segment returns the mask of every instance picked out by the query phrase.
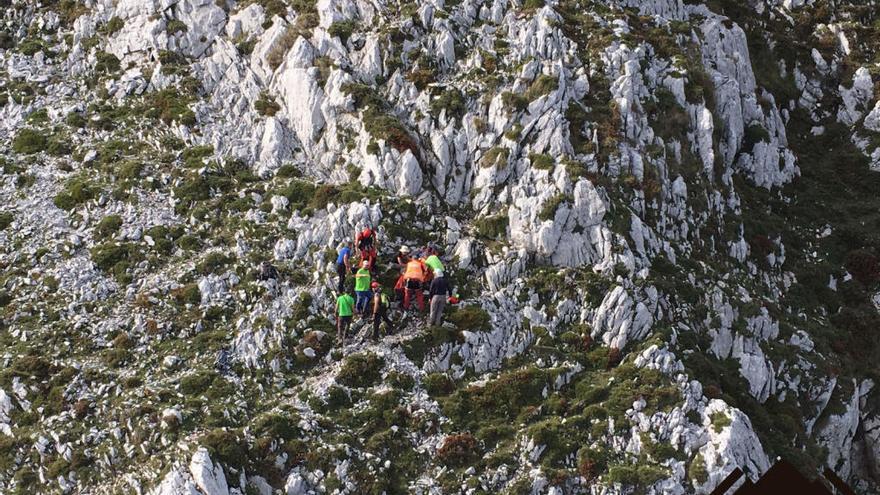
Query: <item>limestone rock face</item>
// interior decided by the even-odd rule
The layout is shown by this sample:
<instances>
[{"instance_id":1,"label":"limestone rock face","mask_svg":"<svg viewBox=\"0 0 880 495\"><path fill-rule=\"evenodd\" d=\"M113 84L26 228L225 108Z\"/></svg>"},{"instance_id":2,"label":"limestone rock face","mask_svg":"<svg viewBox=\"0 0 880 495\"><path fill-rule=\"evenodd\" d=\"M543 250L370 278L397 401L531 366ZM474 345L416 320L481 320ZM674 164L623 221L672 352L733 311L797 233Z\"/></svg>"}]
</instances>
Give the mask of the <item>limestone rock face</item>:
<instances>
[{"instance_id":1,"label":"limestone rock face","mask_svg":"<svg viewBox=\"0 0 880 495\"><path fill-rule=\"evenodd\" d=\"M759 0L736 5L676 0L591 2L482 0L394 3L359 0L92 0L85 2L7 2L0 14L0 267L0 493L132 493L201 495L362 493L707 494L737 466L756 480L778 455L825 455L806 468L830 467L862 494L880 487L880 410L874 381L880 301L880 263L875 234L880 157L876 20L870 8L854 1ZM367 226L377 233L377 269L370 275L389 299L391 321L372 340L371 306L341 336L336 319L339 291L352 292L355 274L336 263L340 252ZM453 298L436 326L401 301L398 253L405 246L413 254L437 247ZM363 260L355 248L347 261L356 268Z\"/></svg>"}]
</instances>

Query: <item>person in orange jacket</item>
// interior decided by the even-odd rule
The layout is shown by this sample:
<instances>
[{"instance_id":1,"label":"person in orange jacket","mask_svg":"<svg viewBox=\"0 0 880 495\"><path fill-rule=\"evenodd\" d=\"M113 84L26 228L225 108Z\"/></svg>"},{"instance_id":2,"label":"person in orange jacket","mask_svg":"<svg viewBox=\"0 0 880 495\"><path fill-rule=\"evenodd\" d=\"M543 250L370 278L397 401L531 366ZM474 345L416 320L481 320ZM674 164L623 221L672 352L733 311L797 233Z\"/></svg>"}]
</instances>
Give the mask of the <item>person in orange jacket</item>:
<instances>
[{"instance_id":1,"label":"person in orange jacket","mask_svg":"<svg viewBox=\"0 0 880 495\"><path fill-rule=\"evenodd\" d=\"M423 286L427 279L427 269L422 261L413 257L407 263L404 274L405 288L403 306L404 310L408 310L413 297L415 297L420 311L424 311L424 307Z\"/></svg>"}]
</instances>

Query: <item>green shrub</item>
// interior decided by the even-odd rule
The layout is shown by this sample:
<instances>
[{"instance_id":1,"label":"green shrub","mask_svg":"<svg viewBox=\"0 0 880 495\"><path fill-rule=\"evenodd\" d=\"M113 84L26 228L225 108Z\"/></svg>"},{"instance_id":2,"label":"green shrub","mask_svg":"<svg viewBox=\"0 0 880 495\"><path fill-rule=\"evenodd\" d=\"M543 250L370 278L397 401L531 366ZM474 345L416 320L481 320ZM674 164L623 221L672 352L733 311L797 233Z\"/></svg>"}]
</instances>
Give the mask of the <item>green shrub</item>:
<instances>
[{"instance_id":1,"label":"green shrub","mask_svg":"<svg viewBox=\"0 0 880 495\"><path fill-rule=\"evenodd\" d=\"M54 199L54 204L59 208L66 210L70 210L83 203L92 199L96 196L97 192L96 188L81 178L77 178L70 181L66 184L64 189L57 194Z\"/></svg>"},{"instance_id":2,"label":"green shrub","mask_svg":"<svg viewBox=\"0 0 880 495\"><path fill-rule=\"evenodd\" d=\"M43 41L39 39L28 38L22 41L18 45L19 52L27 56L32 56L41 51L48 52ZM50 55L47 52L46 55Z\"/></svg>"},{"instance_id":3,"label":"green shrub","mask_svg":"<svg viewBox=\"0 0 880 495\"><path fill-rule=\"evenodd\" d=\"M751 152L755 144L762 142L769 143L771 139L768 131L759 123L751 123L745 130L742 148L744 152Z\"/></svg>"},{"instance_id":4,"label":"green shrub","mask_svg":"<svg viewBox=\"0 0 880 495\"><path fill-rule=\"evenodd\" d=\"M296 426L299 421L299 417L294 413L287 413L284 415L277 413L267 413L258 417L253 423L253 432L256 437L267 437L277 439L289 440L295 438L298 434L298 429Z\"/></svg>"},{"instance_id":5,"label":"green shrub","mask_svg":"<svg viewBox=\"0 0 880 495\"><path fill-rule=\"evenodd\" d=\"M216 461L226 466L241 467L246 463L247 457L247 450L246 445L240 435L234 432L219 428L210 431L201 438L200 443L208 450L212 460Z\"/></svg>"},{"instance_id":6,"label":"green shrub","mask_svg":"<svg viewBox=\"0 0 880 495\"><path fill-rule=\"evenodd\" d=\"M111 36L119 31L123 28L125 24L124 20L116 16L110 18L107 23L104 27L104 33Z\"/></svg>"},{"instance_id":7,"label":"green shrub","mask_svg":"<svg viewBox=\"0 0 880 495\"><path fill-rule=\"evenodd\" d=\"M178 304L187 304L198 305L201 301L201 293L196 283L190 283L172 290L171 295Z\"/></svg>"},{"instance_id":8,"label":"green shrub","mask_svg":"<svg viewBox=\"0 0 880 495\"><path fill-rule=\"evenodd\" d=\"M423 385L428 394L433 397L440 397L448 395L454 391L455 385L453 381L444 373L431 373L426 375L423 381Z\"/></svg>"},{"instance_id":9,"label":"green shrub","mask_svg":"<svg viewBox=\"0 0 880 495\"><path fill-rule=\"evenodd\" d=\"M550 75L540 74L532 83L526 92L526 96L530 102L539 97L550 93L558 88L558 78Z\"/></svg>"},{"instance_id":10,"label":"green shrub","mask_svg":"<svg viewBox=\"0 0 880 495\"><path fill-rule=\"evenodd\" d=\"M117 232L123 223L122 218L118 215L108 215L102 219L96 227L95 232L99 238L106 238L111 236Z\"/></svg>"},{"instance_id":11,"label":"green shrub","mask_svg":"<svg viewBox=\"0 0 880 495\"><path fill-rule=\"evenodd\" d=\"M419 157L418 148L416 142L399 119L389 114L384 114L370 107L363 114L363 121L365 129L376 139L384 140L400 152L410 150L415 156Z\"/></svg>"},{"instance_id":12,"label":"green shrub","mask_svg":"<svg viewBox=\"0 0 880 495\"><path fill-rule=\"evenodd\" d=\"M362 353L349 356L345 361L337 376L336 380L343 385L350 387L361 388L368 387L375 383L381 376L381 370L384 365L384 360L375 354L371 353Z\"/></svg>"},{"instance_id":13,"label":"green shrub","mask_svg":"<svg viewBox=\"0 0 880 495\"><path fill-rule=\"evenodd\" d=\"M208 275L214 273L216 273L234 261L234 257L224 255L223 253L213 252L204 257L206 258L196 265L196 271L203 275Z\"/></svg>"},{"instance_id":14,"label":"green shrub","mask_svg":"<svg viewBox=\"0 0 880 495\"><path fill-rule=\"evenodd\" d=\"M0 231L2 231L9 227L9 225L13 222L14 218L12 213L8 212L0 212Z\"/></svg>"},{"instance_id":15,"label":"green shrub","mask_svg":"<svg viewBox=\"0 0 880 495\"><path fill-rule=\"evenodd\" d=\"M167 125L177 122L187 126L195 125L197 122L194 112L189 108L189 103L188 98L183 95L176 88L170 87L153 94L147 99L147 108L145 114L148 118L153 118L158 119Z\"/></svg>"},{"instance_id":16,"label":"green shrub","mask_svg":"<svg viewBox=\"0 0 880 495\"><path fill-rule=\"evenodd\" d=\"M285 164L278 168L276 172L276 177L287 178L292 178L299 177L302 175L300 171L294 165L290 164Z\"/></svg>"},{"instance_id":17,"label":"green shrub","mask_svg":"<svg viewBox=\"0 0 880 495\"><path fill-rule=\"evenodd\" d=\"M470 386L456 391L452 394L440 400L443 411L459 428L473 430L493 419L507 422L516 419L524 408L535 406L543 400L542 393L547 386L549 377L544 371L532 367L504 373L480 386Z\"/></svg>"},{"instance_id":18,"label":"green shrub","mask_svg":"<svg viewBox=\"0 0 880 495\"><path fill-rule=\"evenodd\" d=\"M433 99L430 104L431 115L438 116L444 109L448 118L461 118L466 109L466 102L464 96L460 90L456 88L452 88L445 91L439 96Z\"/></svg>"},{"instance_id":19,"label":"green shrub","mask_svg":"<svg viewBox=\"0 0 880 495\"><path fill-rule=\"evenodd\" d=\"M502 101L504 105L507 109L517 111L521 111L528 107L529 101L524 94L515 93L511 92L504 92L502 95Z\"/></svg>"},{"instance_id":20,"label":"green shrub","mask_svg":"<svg viewBox=\"0 0 880 495\"><path fill-rule=\"evenodd\" d=\"M465 330L470 331L491 330L491 320L489 314L479 306L473 305L460 307L451 312L447 318L451 322L461 331Z\"/></svg>"},{"instance_id":21,"label":"green shrub","mask_svg":"<svg viewBox=\"0 0 880 495\"><path fill-rule=\"evenodd\" d=\"M486 239L500 240L506 236L509 219L507 215L503 214L488 216L479 218L474 222L474 226L478 235L483 238Z\"/></svg>"},{"instance_id":22,"label":"green shrub","mask_svg":"<svg viewBox=\"0 0 880 495\"><path fill-rule=\"evenodd\" d=\"M46 108L41 108L28 115L25 119L27 123L32 124L46 124L49 120L48 112Z\"/></svg>"},{"instance_id":23,"label":"green shrub","mask_svg":"<svg viewBox=\"0 0 880 495\"><path fill-rule=\"evenodd\" d=\"M354 21L337 21L330 25L327 31L331 37L339 37L344 45L347 41L357 25Z\"/></svg>"},{"instance_id":24,"label":"green shrub","mask_svg":"<svg viewBox=\"0 0 880 495\"><path fill-rule=\"evenodd\" d=\"M179 386L180 392L188 396L193 396L201 394L209 388L217 375L214 371L203 371L186 375L181 378Z\"/></svg>"},{"instance_id":25,"label":"green shrub","mask_svg":"<svg viewBox=\"0 0 880 495\"><path fill-rule=\"evenodd\" d=\"M190 168L200 168L205 165L204 161L213 155L214 149L212 145L208 144L206 145L200 145L185 149L181 154L181 158L185 165Z\"/></svg>"},{"instance_id":26,"label":"green shrub","mask_svg":"<svg viewBox=\"0 0 880 495\"><path fill-rule=\"evenodd\" d=\"M260 115L270 117L275 115L282 107L266 92L262 92L259 99L254 104L255 109Z\"/></svg>"},{"instance_id":27,"label":"green shrub","mask_svg":"<svg viewBox=\"0 0 880 495\"><path fill-rule=\"evenodd\" d=\"M127 260L132 250L131 245L123 243L119 244L111 242L95 246L90 251L92 259L96 266L100 269L106 271L110 271L118 264Z\"/></svg>"},{"instance_id":28,"label":"green shrub","mask_svg":"<svg viewBox=\"0 0 880 495\"><path fill-rule=\"evenodd\" d=\"M116 56L108 52L98 51L96 54L96 58L95 71L99 73L110 74L117 72L121 69L121 62Z\"/></svg>"},{"instance_id":29,"label":"green shrub","mask_svg":"<svg viewBox=\"0 0 880 495\"><path fill-rule=\"evenodd\" d=\"M421 91L425 90L429 84L436 82L437 78L436 70L430 66L425 66L421 67L418 67L409 72L406 76L407 80L413 83L416 88Z\"/></svg>"},{"instance_id":30,"label":"green shrub","mask_svg":"<svg viewBox=\"0 0 880 495\"><path fill-rule=\"evenodd\" d=\"M167 22L166 31L170 36L174 36L180 33L184 33L188 31L188 26L182 21L178 19L172 19Z\"/></svg>"},{"instance_id":31,"label":"green shrub","mask_svg":"<svg viewBox=\"0 0 880 495\"><path fill-rule=\"evenodd\" d=\"M71 152L71 148L66 136L55 134L48 141L46 149L47 153L53 156L68 156Z\"/></svg>"},{"instance_id":32,"label":"green shrub","mask_svg":"<svg viewBox=\"0 0 880 495\"><path fill-rule=\"evenodd\" d=\"M356 108L364 110L362 118L364 127L371 136L377 140L384 140L401 152L407 149L411 150L415 156L419 156L417 143L400 120L396 117L388 113L389 106L373 88L362 84L349 83L342 85L342 90L353 98Z\"/></svg>"},{"instance_id":33,"label":"green shrub","mask_svg":"<svg viewBox=\"0 0 880 495\"><path fill-rule=\"evenodd\" d=\"M457 434L447 436L440 447L437 451L438 460L443 464L448 466L457 467L467 466L479 458L479 446L477 440L469 433Z\"/></svg>"},{"instance_id":34,"label":"green shrub","mask_svg":"<svg viewBox=\"0 0 880 495\"><path fill-rule=\"evenodd\" d=\"M202 244L201 240L199 238L192 235L184 235L176 240L178 246L182 249L186 251L192 251L197 250L201 248Z\"/></svg>"},{"instance_id":35,"label":"green shrub","mask_svg":"<svg viewBox=\"0 0 880 495\"><path fill-rule=\"evenodd\" d=\"M45 135L35 129L25 128L20 130L13 140L12 148L16 153L27 154L33 154L45 150L47 143L47 139Z\"/></svg>"}]
</instances>

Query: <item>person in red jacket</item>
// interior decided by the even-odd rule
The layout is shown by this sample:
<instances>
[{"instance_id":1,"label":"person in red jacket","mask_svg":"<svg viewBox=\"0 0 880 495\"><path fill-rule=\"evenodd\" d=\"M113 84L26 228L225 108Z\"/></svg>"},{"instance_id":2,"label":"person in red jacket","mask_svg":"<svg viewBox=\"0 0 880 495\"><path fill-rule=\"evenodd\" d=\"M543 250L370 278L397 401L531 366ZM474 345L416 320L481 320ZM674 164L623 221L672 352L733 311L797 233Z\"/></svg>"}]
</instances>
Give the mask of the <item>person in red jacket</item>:
<instances>
[{"instance_id":1,"label":"person in red jacket","mask_svg":"<svg viewBox=\"0 0 880 495\"><path fill-rule=\"evenodd\" d=\"M376 268L377 248L376 234L369 225L356 235L356 245L362 261L368 261L370 271L374 273Z\"/></svg>"}]
</instances>

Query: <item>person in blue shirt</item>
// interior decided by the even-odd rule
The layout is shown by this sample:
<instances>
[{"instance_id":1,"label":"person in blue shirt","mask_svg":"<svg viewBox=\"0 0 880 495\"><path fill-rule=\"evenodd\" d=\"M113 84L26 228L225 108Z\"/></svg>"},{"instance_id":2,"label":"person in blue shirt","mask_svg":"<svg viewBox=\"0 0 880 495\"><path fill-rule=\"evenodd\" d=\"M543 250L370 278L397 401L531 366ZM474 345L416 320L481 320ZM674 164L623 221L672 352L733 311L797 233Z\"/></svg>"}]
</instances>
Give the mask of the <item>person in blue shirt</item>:
<instances>
[{"instance_id":1,"label":"person in blue shirt","mask_svg":"<svg viewBox=\"0 0 880 495\"><path fill-rule=\"evenodd\" d=\"M338 283L337 294L341 294L344 292L345 284L345 280L347 273L351 271L351 262L350 260L352 252L352 246L351 242L344 242L338 253L338 256L336 261L337 265L337 273L339 278Z\"/></svg>"}]
</instances>

